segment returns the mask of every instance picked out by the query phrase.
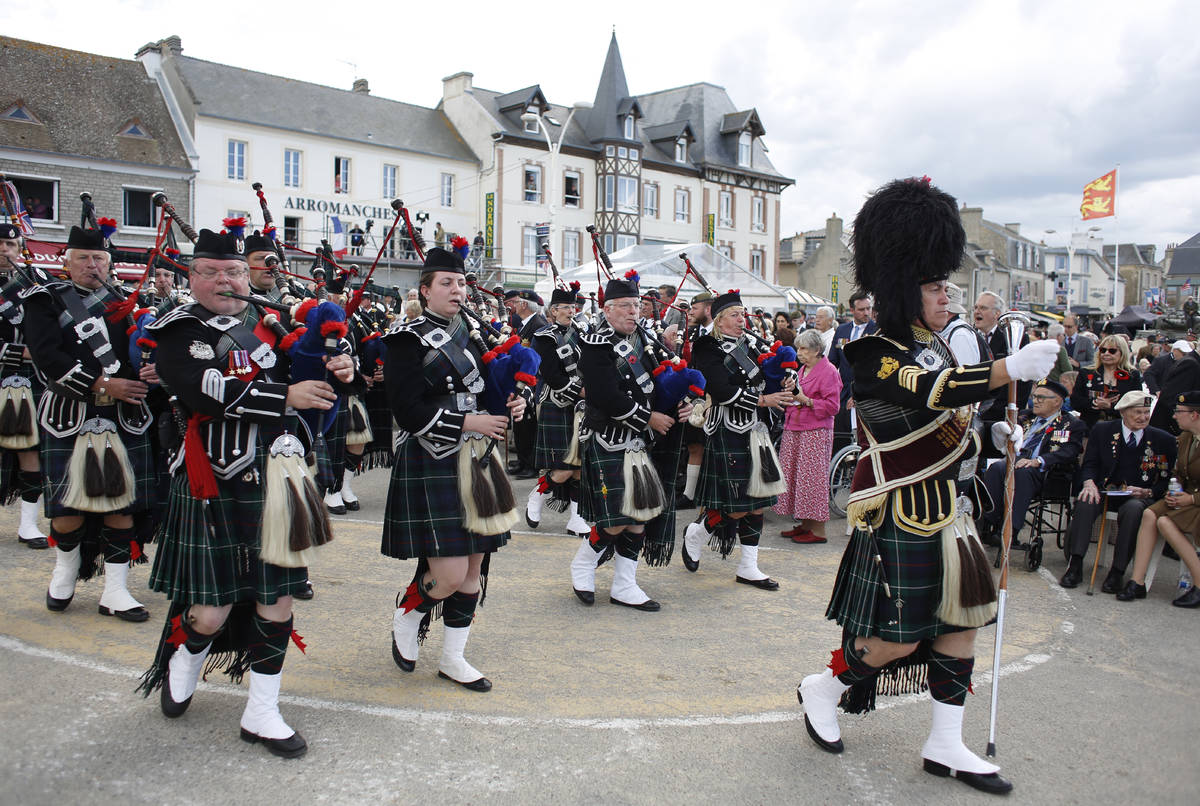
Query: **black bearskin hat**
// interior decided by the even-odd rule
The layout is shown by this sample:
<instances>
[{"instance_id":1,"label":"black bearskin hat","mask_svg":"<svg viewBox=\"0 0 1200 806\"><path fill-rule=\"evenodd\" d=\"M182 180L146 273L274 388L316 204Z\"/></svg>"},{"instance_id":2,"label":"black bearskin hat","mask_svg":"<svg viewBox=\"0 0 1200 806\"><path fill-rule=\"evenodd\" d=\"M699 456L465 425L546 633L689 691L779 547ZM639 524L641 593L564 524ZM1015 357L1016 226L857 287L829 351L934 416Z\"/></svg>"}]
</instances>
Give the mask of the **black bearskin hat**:
<instances>
[{"instance_id":1,"label":"black bearskin hat","mask_svg":"<svg viewBox=\"0 0 1200 806\"><path fill-rule=\"evenodd\" d=\"M932 184L927 177L891 181L868 198L855 218L853 240L856 284L860 290L875 295L876 321L883 334L907 344L912 344L911 324L922 315L921 284L945 279L961 264L965 240L956 200Z\"/></svg>"}]
</instances>

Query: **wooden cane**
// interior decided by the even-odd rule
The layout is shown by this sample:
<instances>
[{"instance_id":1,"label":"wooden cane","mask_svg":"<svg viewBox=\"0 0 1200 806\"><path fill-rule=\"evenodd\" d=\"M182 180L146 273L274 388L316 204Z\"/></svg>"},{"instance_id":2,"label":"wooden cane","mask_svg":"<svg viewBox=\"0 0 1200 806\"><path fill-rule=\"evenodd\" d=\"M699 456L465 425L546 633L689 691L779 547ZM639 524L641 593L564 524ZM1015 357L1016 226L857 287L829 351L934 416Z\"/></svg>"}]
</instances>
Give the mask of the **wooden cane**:
<instances>
[{"instance_id":1,"label":"wooden cane","mask_svg":"<svg viewBox=\"0 0 1200 806\"><path fill-rule=\"evenodd\" d=\"M1101 555L1104 549L1104 537L1106 521L1107 508L1109 497L1103 490L1102 492L1103 502L1101 516L1101 520L1097 548L1088 588L1087 587L1086 595L1090 596L1094 595L1095 580L1100 562Z\"/></svg>"}]
</instances>

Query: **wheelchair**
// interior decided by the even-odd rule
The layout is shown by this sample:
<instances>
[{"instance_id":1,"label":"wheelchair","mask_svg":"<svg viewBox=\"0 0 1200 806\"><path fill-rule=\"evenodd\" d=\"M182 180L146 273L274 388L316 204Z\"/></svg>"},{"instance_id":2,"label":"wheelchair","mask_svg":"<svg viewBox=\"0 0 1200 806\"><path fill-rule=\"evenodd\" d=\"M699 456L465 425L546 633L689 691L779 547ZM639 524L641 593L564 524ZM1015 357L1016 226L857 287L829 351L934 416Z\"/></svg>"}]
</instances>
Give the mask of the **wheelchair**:
<instances>
[{"instance_id":1,"label":"wheelchair","mask_svg":"<svg viewBox=\"0 0 1200 806\"><path fill-rule=\"evenodd\" d=\"M831 460L829 473L830 507L831 516L844 519L856 465L861 449L857 441L856 435L852 435L851 442L840 449L834 454Z\"/></svg>"}]
</instances>

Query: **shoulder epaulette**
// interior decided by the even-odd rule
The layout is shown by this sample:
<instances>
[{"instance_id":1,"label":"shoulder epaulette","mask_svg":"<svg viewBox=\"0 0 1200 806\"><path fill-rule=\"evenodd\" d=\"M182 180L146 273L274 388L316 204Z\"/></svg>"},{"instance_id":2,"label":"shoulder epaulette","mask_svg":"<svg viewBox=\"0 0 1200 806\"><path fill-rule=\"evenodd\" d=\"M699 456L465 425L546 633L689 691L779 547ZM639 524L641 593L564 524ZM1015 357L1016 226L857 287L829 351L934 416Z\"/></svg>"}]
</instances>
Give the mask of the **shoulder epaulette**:
<instances>
[{"instance_id":1,"label":"shoulder epaulette","mask_svg":"<svg viewBox=\"0 0 1200 806\"><path fill-rule=\"evenodd\" d=\"M157 319L146 327L146 331L160 331L172 324L185 319L190 319L198 321L203 321L193 310L194 303L186 305L178 306L172 309Z\"/></svg>"},{"instance_id":2,"label":"shoulder epaulette","mask_svg":"<svg viewBox=\"0 0 1200 806\"><path fill-rule=\"evenodd\" d=\"M601 332L595 332L581 335L580 339L582 344L594 347L608 347L612 345L608 334Z\"/></svg>"}]
</instances>

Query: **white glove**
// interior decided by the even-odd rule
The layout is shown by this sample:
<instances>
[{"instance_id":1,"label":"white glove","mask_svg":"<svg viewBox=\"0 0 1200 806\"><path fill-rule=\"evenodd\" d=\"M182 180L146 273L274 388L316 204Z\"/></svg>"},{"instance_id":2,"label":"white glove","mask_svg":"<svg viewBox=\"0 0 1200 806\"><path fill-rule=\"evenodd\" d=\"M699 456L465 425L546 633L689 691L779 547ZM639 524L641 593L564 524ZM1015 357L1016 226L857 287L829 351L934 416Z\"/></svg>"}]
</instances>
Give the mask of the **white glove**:
<instances>
[{"instance_id":1,"label":"white glove","mask_svg":"<svg viewBox=\"0 0 1200 806\"><path fill-rule=\"evenodd\" d=\"M1023 381L1037 381L1046 377L1053 368L1060 351L1060 347L1056 340L1047 339L1032 342L1021 348L1015 353L1005 358L1007 372L1011 379Z\"/></svg>"},{"instance_id":2,"label":"white glove","mask_svg":"<svg viewBox=\"0 0 1200 806\"><path fill-rule=\"evenodd\" d=\"M991 435L993 446L999 451L1004 452L1006 449L1006 442L1011 442L1018 446L1024 441L1024 432L1021 426L1017 425L1015 429L1006 421L1000 421L992 424L991 429Z\"/></svg>"}]
</instances>

